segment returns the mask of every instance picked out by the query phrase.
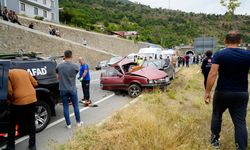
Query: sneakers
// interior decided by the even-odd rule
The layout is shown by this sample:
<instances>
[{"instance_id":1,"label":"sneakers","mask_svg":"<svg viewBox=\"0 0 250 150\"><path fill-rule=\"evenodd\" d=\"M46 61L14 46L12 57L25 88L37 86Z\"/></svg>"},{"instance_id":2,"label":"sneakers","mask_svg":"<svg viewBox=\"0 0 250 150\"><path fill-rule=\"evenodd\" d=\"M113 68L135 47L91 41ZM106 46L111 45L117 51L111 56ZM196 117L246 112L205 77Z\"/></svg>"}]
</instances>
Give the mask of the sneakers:
<instances>
[{"instance_id":1,"label":"sneakers","mask_svg":"<svg viewBox=\"0 0 250 150\"><path fill-rule=\"evenodd\" d=\"M219 149L220 147L219 139L216 135L212 134L211 137L210 142L211 146L215 148L215 149Z\"/></svg>"},{"instance_id":2,"label":"sneakers","mask_svg":"<svg viewBox=\"0 0 250 150\"><path fill-rule=\"evenodd\" d=\"M77 127L79 127L83 126L83 121L82 121L78 123L77 122Z\"/></svg>"},{"instance_id":3,"label":"sneakers","mask_svg":"<svg viewBox=\"0 0 250 150\"><path fill-rule=\"evenodd\" d=\"M92 102L91 100L82 100L81 103L83 103L84 107L86 107L91 106Z\"/></svg>"},{"instance_id":4,"label":"sneakers","mask_svg":"<svg viewBox=\"0 0 250 150\"><path fill-rule=\"evenodd\" d=\"M77 122L77 127L79 127L83 126L83 121L82 121L78 123ZM70 125L66 125L67 130L68 129L71 129L73 127Z\"/></svg>"},{"instance_id":5,"label":"sneakers","mask_svg":"<svg viewBox=\"0 0 250 150\"><path fill-rule=\"evenodd\" d=\"M68 129L71 129L71 125L66 125L67 130Z\"/></svg>"},{"instance_id":6,"label":"sneakers","mask_svg":"<svg viewBox=\"0 0 250 150\"><path fill-rule=\"evenodd\" d=\"M87 100L83 99L78 102L80 103L85 104Z\"/></svg>"}]
</instances>

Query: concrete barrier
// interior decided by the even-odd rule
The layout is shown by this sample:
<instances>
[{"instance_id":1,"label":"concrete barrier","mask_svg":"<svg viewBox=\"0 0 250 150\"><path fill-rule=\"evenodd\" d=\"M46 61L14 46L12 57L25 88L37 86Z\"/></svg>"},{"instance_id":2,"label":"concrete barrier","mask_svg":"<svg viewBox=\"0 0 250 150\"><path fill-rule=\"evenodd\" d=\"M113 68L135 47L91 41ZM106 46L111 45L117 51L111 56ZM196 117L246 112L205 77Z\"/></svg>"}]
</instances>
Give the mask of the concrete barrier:
<instances>
[{"instance_id":1,"label":"concrete barrier","mask_svg":"<svg viewBox=\"0 0 250 150\"><path fill-rule=\"evenodd\" d=\"M51 25L55 28L59 29L61 37L68 40L79 43L83 44L84 42L84 38L87 42L88 46L103 50L108 52L123 56L128 55L128 54L137 52L141 48L148 47L149 43L142 42L138 42L136 43L133 41L116 37L115 37L111 35L107 35L94 32L87 31L82 29L75 28L63 25L56 24L49 22L41 21L21 16L20 15L19 19L22 24L26 26L28 26L32 21L34 24L34 29L48 34L49 32L49 25Z\"/></svg>"},{"instance_id":2,"label":"concrete barrier","mask_svg":"<svg viewBox=\"0 0 250 150\"><path fill-rule=\"evenodd\" d=\"M72 50L74 55L74 61L78 62L77 61L78 57L82 56L85 60L90 66L92 69L96 64L96 63L102 60L109 59L113 56L115 55L115 54L87 46L84 46L78 43L67 40L57 37L49 35L45 33L22 26L1 20L0 21L0 52L2 51L7 52L12 51L16 51L20 49L24 49L22 50L27 51L41 52L45 55L48 56L58 56L63 55L64 50Z\"/></svg>"}]
</instances>

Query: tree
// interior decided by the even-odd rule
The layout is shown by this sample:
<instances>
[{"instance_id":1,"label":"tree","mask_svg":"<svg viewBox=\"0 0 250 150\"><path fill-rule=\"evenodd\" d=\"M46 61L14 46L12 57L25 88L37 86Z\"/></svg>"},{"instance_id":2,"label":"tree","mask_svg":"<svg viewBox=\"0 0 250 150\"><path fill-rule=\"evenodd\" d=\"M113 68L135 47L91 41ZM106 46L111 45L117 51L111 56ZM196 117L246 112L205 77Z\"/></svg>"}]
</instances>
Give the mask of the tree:
<instances>
[{"instance_id":1,"label":"tree","mask_svg":"<svg viewBox=\"0 0 250 150\"><path fill-rule=\"evenodd\" d=\"M226 17L230 17L229 18L233 23L234 21L234 15L236 8L240 6L241 3L237 0L220 0L221 5L226 7L228 11L226 15L228 16Z\"/></svg>"},{"instance_id":2,"label":"tree","mask_svg":"<svg viewBox=\"0 0 250 150\"><path fill-rule=\"evenodd\" d=\"M72 25L84 28L88 30L94 30L98 32L103 32L108 33L111 31L119 31L123 30L139 32L140 36L137 37L139 41L147 41L156 44L160 44L164 47L172 47L181 44L192 44L194 38L201 36L211 36L219 38L219 42L223 44L224 36L225 32L232 29L238 29L246 33L246 36L243 36L243 40L249 42L250 36L249 31L250 33L250 16L244 15L238 15L233 17L234 12L240 5L241 0L217 0L228 10L225 15L221 15L185 13L184 12L164 9L152 9L149 7L144 5L131 3L117 3L117 1L128 1L126 0L59 0L60 6L65 9L60 10L60 21ZM105 25L105 31L99 29L98 27ZM237 20L237 28L235 27Z\"/></svg>"}]
</instances>

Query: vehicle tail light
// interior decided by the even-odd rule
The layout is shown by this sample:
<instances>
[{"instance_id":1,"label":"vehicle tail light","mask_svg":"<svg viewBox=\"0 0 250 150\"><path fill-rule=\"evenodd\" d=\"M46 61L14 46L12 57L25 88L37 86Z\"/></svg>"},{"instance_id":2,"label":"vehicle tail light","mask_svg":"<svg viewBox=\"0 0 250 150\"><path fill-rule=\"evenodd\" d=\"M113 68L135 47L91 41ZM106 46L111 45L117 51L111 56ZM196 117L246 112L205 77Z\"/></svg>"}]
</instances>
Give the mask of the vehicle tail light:
<instances>
[{"instance_id":1,"label":"vehicle tail light","mask_svg":"<svg viewBox=\"0 0 250 150\"><path fill-rule=\"evenodd\" d=\"M16 130L15 135L16 136L20 135L19 134L18 130L19 128L19 126L17 124L15 130ZM6 137L4 138L8 137L8 133L0 133L0 137Z\"/></svg>"},{"instance_id":2,"label":"vehicle tail light","mask_svg":"<svg viewBox=\"0 0 250 150\"><path fill-rule=\"evenodd\" d=\"M18 130L20 128L18 127L20 126L16 125L16 129L15 136L18 136L19 134Z\"/></svg>"},{"instance_id":3,"label":"vehicle tail light","mask_svg":"<svg viewBox=\"0 0 250 150\"><path fill-rule=\"evenodd\" d=\"M7 137L9 135L6 133L0 133L0 137Z\"/></svg>"}]
</instances>

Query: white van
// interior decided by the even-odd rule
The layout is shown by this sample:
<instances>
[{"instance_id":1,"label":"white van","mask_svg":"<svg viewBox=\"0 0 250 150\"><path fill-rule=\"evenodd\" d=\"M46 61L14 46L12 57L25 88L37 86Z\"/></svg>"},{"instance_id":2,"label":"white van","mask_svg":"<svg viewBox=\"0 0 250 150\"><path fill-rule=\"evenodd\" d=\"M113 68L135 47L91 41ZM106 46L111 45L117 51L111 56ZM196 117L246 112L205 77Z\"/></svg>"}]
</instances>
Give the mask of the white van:
<instances>
[{"instance_id":1,"label":"white van","mask_svg":"<svg viewBox=\"0 0 250 150\"><path fill-rule=\"evenodd\" d=\"M171 59L173 55L176 55L176 51L172 49L166 49L168 50L164 50L163 49L162 54L163 59L166 59L168 57Z\"/></svg>"},{"instance_id":2,"label":"white van","mask_svg":"<svg viewBox=\"0 0 250 150\"><path fill-rule=\"evenodd\" d=\"M128 55L127 58L131 60L131 61L135 61L135 57L139 56L138 55L138 53L132 53Z\"/></svg>"},{"instance_id":3,"label":"white van","mask_svg":"<svg viewBox=\"0 0 250 150\"><path fill-rule=\"evenodd\" d=\"M162 54L162 50L161 48L153 47L155 48L149 47L151 48L141 48L139 51L138 56L140 56L140 57L149 59L151 57L153 59L159 59L161 54Z\"/></svg>"}]
</instances>

